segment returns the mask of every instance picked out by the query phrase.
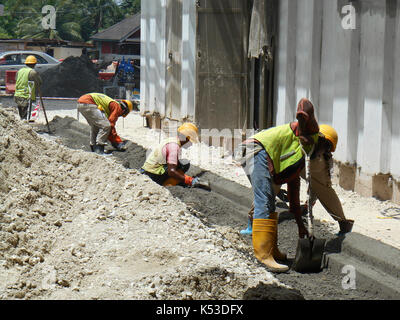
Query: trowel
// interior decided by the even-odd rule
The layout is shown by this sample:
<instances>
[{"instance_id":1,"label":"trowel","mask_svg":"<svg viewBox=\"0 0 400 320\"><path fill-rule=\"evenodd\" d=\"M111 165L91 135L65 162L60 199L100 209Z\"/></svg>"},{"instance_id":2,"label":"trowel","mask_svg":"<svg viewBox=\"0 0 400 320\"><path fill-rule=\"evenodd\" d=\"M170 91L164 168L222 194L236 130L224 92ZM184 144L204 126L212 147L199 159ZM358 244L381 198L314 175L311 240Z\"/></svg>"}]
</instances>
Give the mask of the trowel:
<instances>
[{"instance_id":1,"label":"trowel","mask_svg":"<svg viewBox=\"0 0 400 320\"><path fill-rule=\"evenodd\" d=\"M321 271L322 267L322 262L326 239L319 239L315 238L314 233L314 223L312 211L312 206L308 204L307 214L308 234L308 238L298 240L296 255L292 267L295 271L303 273L304 272L317 272ZM305 156L306 178L308 186L308 203L311 204L311 183L310 160L310 156L314 149L314 147L308 155L302 147Z\"/></svg>"}]
</instances>

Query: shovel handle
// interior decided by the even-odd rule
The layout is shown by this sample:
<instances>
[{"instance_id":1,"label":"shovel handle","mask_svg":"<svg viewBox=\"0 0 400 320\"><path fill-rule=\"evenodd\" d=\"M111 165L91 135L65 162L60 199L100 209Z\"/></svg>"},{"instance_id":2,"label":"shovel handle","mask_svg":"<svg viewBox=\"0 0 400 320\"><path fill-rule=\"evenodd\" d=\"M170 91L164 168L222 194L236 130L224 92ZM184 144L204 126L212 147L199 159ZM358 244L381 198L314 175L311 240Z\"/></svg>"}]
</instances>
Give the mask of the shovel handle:
<instances>
[{"instance_id":1,"label":"shovel handle","mask_svg":"<svg viewBox=\"0 0 400 320\"><path fill-rule=\"evenodd\" d=\"M307 211L307 218L308 226L309 238L312 239L314 238L313 231L313 218L311 200L311 181L310 160L311 162L310 157L313 152L315 148L314 144L309 154L306 152L302 145L301 144L301 148L305 156L306 181L308 186L307 191L308 202Z\"/></svg>"}]
</instances>

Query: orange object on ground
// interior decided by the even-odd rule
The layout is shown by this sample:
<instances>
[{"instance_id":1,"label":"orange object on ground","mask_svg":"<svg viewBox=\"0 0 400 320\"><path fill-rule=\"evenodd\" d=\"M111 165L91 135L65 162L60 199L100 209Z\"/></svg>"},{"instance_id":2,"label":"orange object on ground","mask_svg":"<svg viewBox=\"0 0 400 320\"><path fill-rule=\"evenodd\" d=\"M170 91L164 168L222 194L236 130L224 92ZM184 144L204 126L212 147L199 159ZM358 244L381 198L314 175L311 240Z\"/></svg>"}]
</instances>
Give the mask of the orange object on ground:
<instances>
[{"instance_id":1,"label":"orange object on ground","mask_svg":"<svg viewBox=\"0 0 400 320\"><path fill-rule=\"evenodd\" d=\"M170 177L163 183L163 185L164 187L175 186L179 184L180 182L180 181L174 178ZM182 174L184 174L183 170L180 170L179 168L178 172Z\"/></svg>"},{"instance_id":2,"label":"orange object on ground","mask_svg":"<svg viewBox=\"0 0 400 320\"><path fill-rule=\"evenodd\" d=\"M12 94L15 92L16 80L16 75L18 71L16 70L6 70L5 76L6 92L8 94Z\"/></svg>"}]
</instances>

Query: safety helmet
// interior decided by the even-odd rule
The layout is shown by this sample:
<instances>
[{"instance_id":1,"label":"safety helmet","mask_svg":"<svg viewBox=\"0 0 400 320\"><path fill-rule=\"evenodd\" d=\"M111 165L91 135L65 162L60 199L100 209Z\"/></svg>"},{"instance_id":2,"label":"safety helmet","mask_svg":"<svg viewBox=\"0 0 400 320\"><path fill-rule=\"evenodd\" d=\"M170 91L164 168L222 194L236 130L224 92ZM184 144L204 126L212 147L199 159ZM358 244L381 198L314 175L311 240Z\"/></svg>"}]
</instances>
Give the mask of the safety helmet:
<instances>
[{"instance_id":1,"label":"safety helmet","mask_svg":"<svg viewBox=\"0 0 400 320\"><path fill-rule=\"evenodd\" d=\"M31 55L30 55L26 58L25 63L26 65L37 64L37 60L35 56Z\"/></svg>"},{"instance_id":2,"label":"safety helmet","mask_svg":"<svg viewBox=\"0 0 400 320\"><path fill-rule=\"evenodd\" d=\"M198 143L199 141L198 137L199 133L197 126L192 123L188 122L187 122L183 124L178 128L178 132L188 138L193 143Z\"/></svg>"},{"instance_id":3,"label":"safety helmet","mask_svg":"<svg viewBox=\"0 0 400 320\"><path fill-rule=\"evenodd\" d=\"M133 103L131 101L127 100L121 100L121 102L120 104L123 111L123 117L126 117L133 109Z\"/></svg>"},{"instance_id":4,"label":"safety helmet","mask_svg":"<svg viewBox=\"0 0 400 320\"><path fill-rule=\"evenodd\" d=\"M330 126L325 124L322 124L318 127L320 127L320 132L323 136L325 139L329 140L332 144L332 148L331 152L333 152L336 150L338 139L338 135L336 131L333 127Z\"/></svg>"}]
</instances>

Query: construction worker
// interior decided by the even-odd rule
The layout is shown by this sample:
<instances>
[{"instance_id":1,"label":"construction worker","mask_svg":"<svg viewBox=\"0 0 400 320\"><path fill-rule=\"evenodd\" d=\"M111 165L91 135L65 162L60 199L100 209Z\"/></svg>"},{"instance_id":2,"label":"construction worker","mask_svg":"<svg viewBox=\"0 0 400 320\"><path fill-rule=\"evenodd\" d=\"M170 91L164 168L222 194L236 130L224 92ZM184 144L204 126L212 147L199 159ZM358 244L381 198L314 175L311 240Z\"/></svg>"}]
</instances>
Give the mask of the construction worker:
<instances>
[{"instance_id":1,"label":"construction worker","mask_svg":"<svg viewBox=\"0 0 400 320\"><path fill-rule=\"evenodd\" d=\"M90 139L90 147L93 152L101 155L105 155L104 149L108 140L113 147L119 151L125 151L125 143L117 134L115 126L117 121L120 116L125 117L133 110L138 110L136 102L125 100L117 101L104 94L98 93L90 93L82 96L78 99L77 110L84 116L91 128Z\"/></svg>"},{"instance_id":2,"label":"construction worker","mask_svg":"<svg viewBox=\"0 0 400 320\"><path fill-rule=\"evenodd\" d=\"M338 139L338 134L334 128L325 124L320 124L320 137L316 151L311 157L310 165L311 179L311 205L314 206L317 198L326 210L339 225L340 230L338 235L343 235L351 231L355 221L346 219L341 203L335 191L332 187L331 174L331 170L333 167L333 160L332 153L336 150ZM303 215L307 213L307 202L302 208ZM301 177L305 179L305 169L301 173Z\"/></svg>"},{"instance_id":3,"label":"construction worker","mask_svg":"<svg viewBox=\"0 0 400 320\"><path fill-rule=\"evenodd\" d=\"M310 159L311 185L311 203L313 207L318 199L322 205L332 217L336 221L338 222L340 230L338 235L343 235L352 231L354 221L346 219L339 199L335 191L332 187L331 175L331 171L333 164L332 152L336 150L338 139L338 135L335 129L328 125L322 124L320 127L319 139L316 147ZM250 221L252 221L254 212L254 205L249 213L249 222L247 229L241 231L241 235L252 235L252 228ZM307 215L308 205L307 203L301 206L302 215ZM306 179L305 174L305 169L303 169L300 174L303 179ZM291 211L295 209L290 208Z\"/></svg>"},{"instance_id":4,"label":"construction worker","mask_svg":"<svg viewBox=\"0 0 400 320\"><path fill-rule=\"evenodd\" d=\"M301 99L299 103L296 117L298 121L265 130L255 135L242 143L241 163L248 178L252 185L254 196L254 217L252 221L252 239L255 256L261 262L272 272L285 272L290 268L286 265L280 264L275 260L286 261L286 254L280 252L277 245L277 236L278 216L275 206L275 197L279 191L281 186L286 183L288 188L288 195L298 227L299 237L302 238L309 235L302 220L299 194L300 186L300 173L305 164L302 148L309 154L318 141L319 127L314 115L314 107L308 99Z\"/></svg>"},{"instance_id":5,"label":"construction worker","mask_svg":"<svg viewBox=\"0 0 400 320\"><path fill-rule=\"evenodd\" d=\"M42 83L42 80L38 72L34 69L37 63L36 56L30 55L26 58L25 63L26 67L24 67L18 71L16 79L16 85L15 89L14 100L17 104L19 115L21 120L30 120L30 116L28 113L28 109L31 110L32 103L36 101L36 95L39 94L40 96L40 87Z\"/></svg>"},{"instance_id":6,"label":"construction worker","mask_svg":"<svg viewBox=\"0 0 400 320\"><path fill-rule=\"evenodd\" d=\"M177 136L164 139L149 155L141 169L142 173L147 175L154 181L163 186L168 186L180 184L185 186L196 187L206 182L200 180L198 177L192 177L186 174L191 164L188 162L180 160L181 148L188 148L193 144L198 143L198 136L199 132L197 126L192 123L187 122L180 126L177 131Z\"/></svg>"}]
</instances>

